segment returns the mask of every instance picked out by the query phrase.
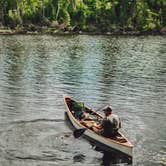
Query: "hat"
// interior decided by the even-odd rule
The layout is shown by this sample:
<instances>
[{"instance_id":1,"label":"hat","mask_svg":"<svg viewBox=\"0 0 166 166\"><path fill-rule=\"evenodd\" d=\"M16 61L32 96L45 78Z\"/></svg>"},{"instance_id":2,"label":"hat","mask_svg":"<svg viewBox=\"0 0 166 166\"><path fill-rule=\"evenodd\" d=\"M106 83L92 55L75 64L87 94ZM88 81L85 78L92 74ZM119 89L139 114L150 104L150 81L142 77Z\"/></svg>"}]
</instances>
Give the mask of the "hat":
<instances>
[{"instance_id":1,"label":"hat","mask_svg":"<svg viewBox=\"0 0 166 166\"><path fill-rule=\"evenodd\" d=\"M107 106L105 107L104 107L103 111L106 112L112 112L112 110L111 106Z\"/></svg>"}]
</instances>

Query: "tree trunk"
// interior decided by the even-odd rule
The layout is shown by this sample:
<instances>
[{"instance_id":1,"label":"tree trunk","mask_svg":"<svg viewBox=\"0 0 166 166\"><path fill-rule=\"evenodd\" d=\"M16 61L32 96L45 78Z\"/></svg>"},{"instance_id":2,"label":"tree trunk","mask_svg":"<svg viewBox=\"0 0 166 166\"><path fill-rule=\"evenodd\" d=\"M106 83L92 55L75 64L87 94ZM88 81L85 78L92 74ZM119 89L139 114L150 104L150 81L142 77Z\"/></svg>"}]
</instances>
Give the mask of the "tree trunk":
<instances>
[{"instance_id":1,"label":"tree trunk","mask_svg":"<svg viewBox=\"0 0 166 166\"><path fill-rule=\"evenodd\" d=\"M136 19L137 15L137 1L135 0L133 0L133 6L131 11L133 23L133 27L135 28L137 23L137 17Z\"/></svg>"},{"instance_id":2,"label":"tree trunk","mask_svg":"<svg viewBox=\"0 0 166 166\"><path fill-rule=\"evenodd\" d=\"M42 14L43 19L45 16L44 4L44 0L42 0L41 2Z\"/></svg>"},{"instance_id":3,"label":"tree trunk","mask_svg":"<svg viewBox=\"0 0 166 166\"><path fill-rule=\"evenodd\" d=\"M112 5L112 9L113 17L116 18L116 13L114 0L111 0Z\"/></svg>"},{"instance_id":4,"label":"tree trunk","mask_svg":"<svg viewBox=\"0 0 166 166\"><path fill-rule=\"evenodd\" d=\"M59 9L59 3L58 3L56 15L56 21L58 19L60 7Z\"/></svg>"},{"instance_id":5,"label":"tree trunk","mask_svg":"<svg viewBox=\"0 0 166 166\"><path fill-rule=\"evenodd\" d=\"M16 0L17 6L17 12L20 24L22 25L23 21L22 20L21 14L22 12L20 8L19 9L19 5L18 0Z\"/></svg>"},{"instance_id":6,"label":"tree trunk","mask_svg":"<svg viewBox=\"0 0 166 166\"><path fill-rule=\"evenodd\" d=\"M70 0L71 3L74 10L76 9L76 1L74 0Z\"/></svg>"},{"instance_id":7,"label":"tree trunk","mask_svg":"<svg viewBox=\"0 0 166 166\"><path fill-rule=\"evenodd\" d=\"M1 27L4 21L4 19L2 18L4 18L3 5L4 4L3 0L0 2L0 25Z\"/></svg>"}]
</instances>

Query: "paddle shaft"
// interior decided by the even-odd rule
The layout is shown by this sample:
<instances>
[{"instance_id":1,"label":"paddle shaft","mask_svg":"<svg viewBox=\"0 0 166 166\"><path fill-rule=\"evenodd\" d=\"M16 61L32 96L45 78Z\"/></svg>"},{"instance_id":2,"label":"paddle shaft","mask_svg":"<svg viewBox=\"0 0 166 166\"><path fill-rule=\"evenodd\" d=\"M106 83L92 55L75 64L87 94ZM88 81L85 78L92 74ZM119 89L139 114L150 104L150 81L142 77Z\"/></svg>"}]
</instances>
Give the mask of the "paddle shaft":
<instances>
[{"instance_id":1,"label":"paddle shaft","mask_svg":"<svg viewBox=\"0 0 166 166\"><path fill-rule=\"evenodd\" d=\"M80 129L76 129L73 133L73 134L75 138L79 138L88 128L82 128Z\"/></svg>"}]
</instances>

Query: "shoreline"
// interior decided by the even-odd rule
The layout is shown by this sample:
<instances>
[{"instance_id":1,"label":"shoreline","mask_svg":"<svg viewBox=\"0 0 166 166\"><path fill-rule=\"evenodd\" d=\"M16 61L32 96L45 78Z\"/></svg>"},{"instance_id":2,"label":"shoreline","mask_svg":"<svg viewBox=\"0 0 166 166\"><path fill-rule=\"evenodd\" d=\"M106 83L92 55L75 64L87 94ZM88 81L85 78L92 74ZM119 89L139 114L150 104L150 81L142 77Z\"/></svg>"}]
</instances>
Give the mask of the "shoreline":
<instances>
[{"instance_id":1,"label":"shoreline","mask_svg":"<svg viewBox=\"0 0 166 166\"><path fill-rule=\"evenodd\" d=\"M0 28L0 35L96 35L119 36L150 36L148 35L155 36L166 36L166 32L149 32L131 31L123 31L119 30L108 32L110 31L106 32L94 31L95 32L87 31L74 31L64 30L52 28L41 28L40 30L30 31L26 29L12 30L13 29L4 28Z\"/></svg>"}]
</instances>

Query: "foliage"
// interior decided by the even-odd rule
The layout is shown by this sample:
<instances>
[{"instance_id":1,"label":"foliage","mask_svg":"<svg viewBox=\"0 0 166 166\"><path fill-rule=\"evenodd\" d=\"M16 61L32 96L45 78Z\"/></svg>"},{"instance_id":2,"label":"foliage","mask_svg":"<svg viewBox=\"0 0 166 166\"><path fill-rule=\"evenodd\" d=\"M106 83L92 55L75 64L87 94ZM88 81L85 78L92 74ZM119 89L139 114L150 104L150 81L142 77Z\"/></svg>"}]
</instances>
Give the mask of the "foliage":
<instances>
[{"instance_id":1,"label":"foliage","mask_svg":"<svg viewBox=\"0 0 166 166\"><path fill-rule=\"evenodd\" d=\"M10 27L14 28L18 26L23 26L33 24L41 26L46 25L53 25L52 22L56 22L60 25L62 24L67 27L71 26L81 30L87 30L92 28L101 31L109 31L112 29L119 29L125 30L129 28L133 30L137 30L145 32L148 31L155 31L159 30L166 25L166 0L0 0L0 25L10 26Z\"/></svg>"}]
</instances>

